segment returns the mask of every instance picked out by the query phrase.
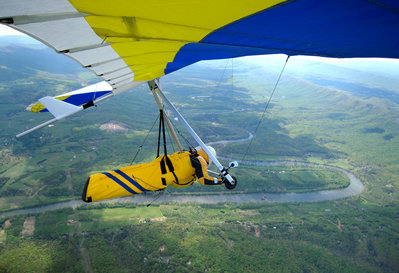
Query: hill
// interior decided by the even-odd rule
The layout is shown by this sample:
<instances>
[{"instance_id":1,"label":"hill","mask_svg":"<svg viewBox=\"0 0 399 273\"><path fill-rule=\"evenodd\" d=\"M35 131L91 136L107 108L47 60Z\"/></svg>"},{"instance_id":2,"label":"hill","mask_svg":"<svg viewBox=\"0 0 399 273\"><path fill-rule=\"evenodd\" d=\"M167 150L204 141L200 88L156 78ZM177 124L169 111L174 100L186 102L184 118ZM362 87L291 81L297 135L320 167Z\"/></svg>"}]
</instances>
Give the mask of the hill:
<instances>
[{"instance_id":1,"label":"hill","mask_svg":"<svg viewBox=\"0 0 399 273\"><path fill-rule=\"evenodd\" d=\"M146 207L129 204L97 204L39 214L4 217L0 218L0 270L7 272L103 272L155 272L164 271L187 272L305 272L397 272L399 268L398 179L398 121L397 103L388 96L375 96L370 88L377 88L395 94L397 77L361 71L352 67L341 68L334 64L308 63L292 72L291 59L249 150L247 160L298 160L339 166L356 174L366 184L366 190L359 196L346 199L320 203L191 205L187 204L164 204ZM50 117L23 112L24 107L44 95L59 94L95 81L94 77L67 58L56 55L47 48L27 46L20 42L17 46L0 48L2 76L0 83L0 188L0 209L7 210L79 198L83 185L89 174L129 165L157 116L157 108L145 85L127 92L82 113L19 140L13 137L17 133ZM265 66L240 60L199 63L164 77L162 86L187 119L206 141L228 140L247 137L249 132L253 132L268 100L284 61L278 60ZM311 169L296 176L274 176L262 169L241 167L234 172L239 178L238 191L295 191L302 183L311 191L310 178L319 173ZM248 142L216 146L219 155L241 159L248 147ZM152 132L135 162L149 162L154 156L157 132ZM194 194L205 190L226 194L224 188L186 188ZM103 124L116 124L127 129L115 132L100 129ZM349 84L366 91L360 93L346 88ZM358 81L362 77L373 80Z\"/></svg>"}]
</instances>

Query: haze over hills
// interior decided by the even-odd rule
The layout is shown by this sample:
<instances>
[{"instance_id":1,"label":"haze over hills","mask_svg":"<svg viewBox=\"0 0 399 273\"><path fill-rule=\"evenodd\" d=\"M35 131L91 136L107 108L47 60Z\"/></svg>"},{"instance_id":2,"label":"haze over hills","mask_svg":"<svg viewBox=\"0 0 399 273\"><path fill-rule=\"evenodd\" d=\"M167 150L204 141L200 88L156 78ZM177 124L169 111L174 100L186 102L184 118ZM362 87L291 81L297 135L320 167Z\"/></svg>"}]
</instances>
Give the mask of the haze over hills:
<instances>
[{"instance_id":1,"label":"haze over hills","mask_svg":"<svg viewBox=\"0 0 399 273\"><path fill-rule=\"evenodd\" d=\"M24 75L28 76L39 71L60 74L74 74L86 71L72 60L54 52L55 51L29 37L25 36L0 36L0 52L1 68L0 80L5 80L16 79Z\"/></svg>"},{"instance_id":2,"label":"haze over hills","mask_svg":"<svg viewBox=\"0 0 399 273\"><path fill-rule=\"evenodd\" d=\"M397 103L396 99L399 77L394 74L398 63L390 63L386 73L362 68L356 63L342 67L338 64L291 58L249 150L247 160L284 160L314 162L341 167L353 173L365 183L365 190L361 195L346 199L319 203L276 203L200 205L167 203L148 207L125 203L94 204L40 214L0 217L0 271L8 272L88 272L157 272L164 271L189 272L397 272L399 268L399 225L398 221L399 175L399 133ZM131 90L82 113L19 140L14 139L15 134L50 118L48 114L34 114L24 111L25 107L43 96L60 94L99 81L93 75L69 59L27 38L0 37L0 149L0 211L78 199L89 174L117 168L129 164L157 116L157 108L146 85ZM285 61L284 56L269 56L262 60L246 58L199 63L163 77L163 88L190 123L207 142L245 138L254 131ZM232 171L240 180L235 192L260 192L289 193L337 187L338 174L315 169L282 167L269 168L244 166ZM248 147L248 141L215 146L220 155L240 160ZM157 133L155 129L149 136L135 163L151 161L154 157ZM168 192L197 195L205 193L234 194L221 187L213 188L195 186ZM102 125L119 125L126 130L114 132L100 129Z\"/></svg>"}]
</instances>

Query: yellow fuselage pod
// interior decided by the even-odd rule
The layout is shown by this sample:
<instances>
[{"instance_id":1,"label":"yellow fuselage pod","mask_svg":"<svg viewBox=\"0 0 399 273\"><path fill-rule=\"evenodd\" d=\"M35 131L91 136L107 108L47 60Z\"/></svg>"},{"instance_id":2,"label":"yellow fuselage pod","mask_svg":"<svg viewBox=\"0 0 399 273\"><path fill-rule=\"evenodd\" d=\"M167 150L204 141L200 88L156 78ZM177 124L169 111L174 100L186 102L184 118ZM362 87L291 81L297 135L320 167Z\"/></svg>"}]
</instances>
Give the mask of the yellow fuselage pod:
<instances>
[{"instance_id":1,"label":"yellow fuselage pod","mask_svg":"<svg viewBox=\"0 0 399 273\"><path fill-rule=\"evenodd\" d=\"M176 187L185 187L191 185L195 179L195 170L192 166L190 159L190 153L186 151L180 151L168 156L170 163L168 164L165 156L160 156L150 163L146 163L133 166L124 167L113 171L95 174L90 176L87 182L84 190L82 196L83 201L88 202L96 201L142 193L146 191L155 191L164 189L169 185Z\"/></svg>"}]
</instances>

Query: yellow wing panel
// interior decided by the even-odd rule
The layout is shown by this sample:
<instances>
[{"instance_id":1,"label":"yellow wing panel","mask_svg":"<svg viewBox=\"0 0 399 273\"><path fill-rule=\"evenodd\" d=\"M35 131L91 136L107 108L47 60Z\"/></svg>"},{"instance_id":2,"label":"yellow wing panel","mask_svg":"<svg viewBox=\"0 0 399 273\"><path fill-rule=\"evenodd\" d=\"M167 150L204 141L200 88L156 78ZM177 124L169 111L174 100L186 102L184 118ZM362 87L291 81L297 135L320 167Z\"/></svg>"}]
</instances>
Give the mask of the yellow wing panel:
<instances>
[{"instance_id":1,"label":"yellow wing panel","mask_svg":"<svg viewBox=\"0 0 399 273\"><path fill-rule=\"evenodd\" d=\"M149 0L145 1L139 0L117 0L113 1L103 0L94 1L88 0L70 0L71 4L79 11L91 15L84 18L95 32L99 36L107 43L111 43L113 48L116 52L134 72L136 80L149 80L164 75L164 71L168 63L172 62L181 48L188 43L198 42L212 32L230 23L283 2L287 0L274 0L270 1L258 0L247 1L237 0L215 0L192 1L185 0L169 1ZM134 66L149 63L159 63L152 69L139 69ZM142 58L138 55L143 54Z\"/></svg>"},{"instance_id":2,"label":"yellow wing panel","mask_svg":"<svg viewBox=\"0 0 399 273\"><path fill-rule=\"evenodd\" d=\"M273 6L280 3L285 2L285 0L270 0L272 1L258 0L245 1L239 0L204 0L200 1L180 0L169 1L151 0L116 0L112 1L106 0L70 0L70 3L80 12L107 17L132 17L141 18L166 23L186 26L199 27L214 30L229 23L249 15Z\"/></svg>"},{"instance_id":3,"label":"yellow wing panel","mask_svg":"<svg viewBox=\"0 0 399 273\"><path fill-rule=\"evenodd\" d=\"M39 102L38 102L34 104L29 106L28 109L29 110L36 113L41 111L45 109L47 109ZM63 96L57 97L55 98L62 101L70 97L69 94L68 96Z\"/></svg>"}]
</instances>

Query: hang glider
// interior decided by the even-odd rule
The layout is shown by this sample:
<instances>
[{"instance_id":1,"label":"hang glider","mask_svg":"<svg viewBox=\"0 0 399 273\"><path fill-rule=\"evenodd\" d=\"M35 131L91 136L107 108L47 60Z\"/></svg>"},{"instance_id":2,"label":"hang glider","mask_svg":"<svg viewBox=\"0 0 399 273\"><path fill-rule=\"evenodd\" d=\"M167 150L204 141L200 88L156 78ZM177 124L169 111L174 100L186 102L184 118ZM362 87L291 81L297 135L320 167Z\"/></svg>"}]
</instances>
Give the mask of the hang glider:
<instances>
[{"instance_id":1,"label":"hang glider","mask_svg":"<svg viewBox=\"0 0 399 273\"><path fill-rule=\"evenodd\" d=\"M251 55L283 53L289 55L308 55L343 58L354 57L366 57L399 58L399 2L395 0L268 0L252 0L248 1L236 0L205 0L201 1L185 0L166 1L152 0L51 0L0 0L0 23L6 24L35 38L57 51L73 59L107 81L116 90L134 81L149 81L201 60L228 58Z\"/></svg>"},{"instance_id":2,"label":"hang glider","mask_svg":"<svg viewBox=\"0 0 399 273\"><path fill-rule=\"evenodd\" d=\"M150 83L151 88L158 88L153 80L198 61L264 54L308 55L340 58L363 57L399 58L399 2L395 0L253 0L246 1L238 0L177 0L171 1L149 0L51 0L0 0L0 22L34 37L56 51L73 59L103 79L110 85L102 96L92 91L97 87L91 86L87 96L81 93L61 95L61 99L43 98L30 109L34 111L49 110L57 120L74 113L85 107L146 82ZM86 99L74 100L79 96ZM54 112L58 107L63 110Z\"/></svg>"}]
</instances>

